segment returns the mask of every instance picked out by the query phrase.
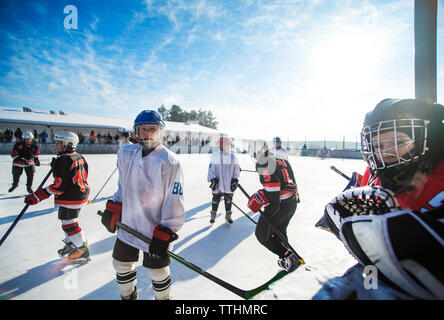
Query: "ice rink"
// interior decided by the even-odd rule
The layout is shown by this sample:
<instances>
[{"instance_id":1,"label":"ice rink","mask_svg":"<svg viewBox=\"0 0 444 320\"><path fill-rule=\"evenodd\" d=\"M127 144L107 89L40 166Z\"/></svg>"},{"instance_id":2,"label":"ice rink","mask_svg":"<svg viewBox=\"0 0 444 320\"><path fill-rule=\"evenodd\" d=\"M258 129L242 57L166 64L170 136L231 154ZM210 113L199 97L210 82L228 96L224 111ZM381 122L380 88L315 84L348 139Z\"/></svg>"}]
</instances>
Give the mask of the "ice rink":
<instances>
[{"instance_id":1,"label":"ice rink","mask_svg":"<svg viewBox=\"0 0 444 320\"><path fill-rule=\"evenodd\" d=\"M64 244L60 241L64 237L52 197L28 209L0 249L0 299L50 299L75 300L120 299L111 257L116 236L108 232L101 224L97 211L104 210L106 201L117 190L117 171L103 189L94 203L85 205L80 212L79 223L88 239L91 256L91 262L76 268L63 266L57 252ZM205 154L177 155L183 167L186 220L172 251L176 254L225 281L245 290L254 288L270 279L278 270L277 257L259 244L254 235L255 225L233 206L233 226L224 223L224 204L220 203L218 217L213 225L209 224L210 215L211 193L206 179L210 155ZM313 227L323 213L325 204L342 191L347 183L345 179L330 169L331 164L349 175L354 171L363 172L366 166L364 160L325 159L306 157L290 157L300 193L301 201L288 228L289 242L308 263L271 286L269 290L260 295L257 299L311 299L329 279L343 275L346 270L356 263L343 246L331 233ZM197 300L240 299L239 297L172 259L171 269L172 281L172 299ZM4 234L25 205L23 201L26 194L26 175L22 174L19 187L12 193L7 192L12 182L10 155L0 155L0 170L5 173L0 177L0 237ZM93 199L116 167L116 155L85 155L89 168L88 182L91 188L89 199ZM140 260L137 268L138 280L137 287L140 299L154 299L150 279ZM261 187L257 173L241 172L240 184L251 194ZM41 155L41 166L37 168L34 180L34 189L38 186L49 170L50 155ZM237 189L233 201L245 211L250 213L246 205L248 199ZM254 169L253 163L247 154L238 155L242 169ZM52 182L51 177L45 186Z\"/></svg>"}]
</instances>

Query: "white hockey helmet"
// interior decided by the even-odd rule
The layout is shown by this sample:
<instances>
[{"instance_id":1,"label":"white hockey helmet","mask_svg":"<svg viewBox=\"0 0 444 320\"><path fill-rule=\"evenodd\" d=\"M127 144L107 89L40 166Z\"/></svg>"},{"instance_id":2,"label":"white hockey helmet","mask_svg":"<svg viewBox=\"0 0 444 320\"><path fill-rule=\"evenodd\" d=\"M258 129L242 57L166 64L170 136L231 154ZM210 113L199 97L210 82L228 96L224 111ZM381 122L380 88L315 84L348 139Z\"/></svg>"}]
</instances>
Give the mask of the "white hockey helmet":
<instances>
[{"instance_id":1,"label":"white hockey helmet","mask_svg":"<svg viewBox=\"0 0 444 320\"><path fill-rule=\"evenodd\" d=\"M54 141L61 141L63 144L63 152L65 153L69 153L75 151L76 147L79 142L79 139L76 133L65 131L60 131L62 132L57 132L54 137Z\"/></svg>"},{"instance_id":2,"label":"white hockey helmet","mask_svg":"<svg viewBox=\"0 0 444 320\"><path fill-rule=\"evenodd\" d=\"M30 131L25 131L24 133L23 131L22 137L24 140L27 139L33 139L34 137L33 133Z\"/></svg>"},{"instance_id":3,"label":"white hockey helmet","mask_svg":"<svg viewBox=\"0 0 444 320\"><path fill-rule=\"evenodd\" d=\"M268 156L268 152L269 148L268 143L264 140L255 140L250 143L249 148L249 153L253 160L257 162L258 161L263 158Z\"/></svg>"}]
</instances>

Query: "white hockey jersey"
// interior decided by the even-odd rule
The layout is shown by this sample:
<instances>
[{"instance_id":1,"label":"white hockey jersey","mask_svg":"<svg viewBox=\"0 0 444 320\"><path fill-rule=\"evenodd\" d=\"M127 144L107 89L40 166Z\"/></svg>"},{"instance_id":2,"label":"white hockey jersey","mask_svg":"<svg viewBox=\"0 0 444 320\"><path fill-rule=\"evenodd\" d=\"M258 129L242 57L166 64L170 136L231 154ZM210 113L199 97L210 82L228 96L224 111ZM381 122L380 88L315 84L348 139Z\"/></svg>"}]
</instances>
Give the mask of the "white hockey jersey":
<instances>
[{"instance_id":1,"label":"white hockey jersey","mask_svg":"<svg viewBox=\"0 0 444 320\"><path fill-rule=\"evenodd\" d=\"M132 144L132 142L128 140L126 142L122 142L120 139L119 144L119 149L123 146L121 145Z\"/></svg>"},{"instance_id":2,"label":"white hockey jersey","mask_svg":"<svg viewBox=\"0 0 444 320\"><path fill-rule=\"evenodd\" d=\"M240 169L238 160L234 152L226 154L219 150L213 153L211 157L208 173L207 181L210 182L213 178L217 178L219 182L216 190L211 191L213 194L222 193L232 194L233 193L230 188L231 183L231 179L235 178L239 178Z\"/></svg>"},{"instance_id":3,"label":"white hockey jersey","mask_svg":"<svg viewBox=\"0 0 444 320\"><path fill-rule=\"evenodd\" d=\"M287 149L282 147L278 149L275 148L277 147L273 147L269 150L274 154L275 154L278 159L288 160L288 153Z\"/></svg>"},{"instance_id":4,"label":"white hockey jersey","mask_svg":"<svg viewBox=\"0 0 444 320\"><path fill-rule=\"evenodd\" d=\"M176 232L183 226L185 217L183 193L183 174L181 166L174 153L161 145L146 156L142 158L142 146L138 144L123 144L118 153L118 189L114 194L112 200L116 202L122 202L122 211L121 222L151 239L154 228L158 225L165 226ZM119 229L117 235L120 240L143 251L148 252L148 244Z\"/></svg>"}]
</instances>

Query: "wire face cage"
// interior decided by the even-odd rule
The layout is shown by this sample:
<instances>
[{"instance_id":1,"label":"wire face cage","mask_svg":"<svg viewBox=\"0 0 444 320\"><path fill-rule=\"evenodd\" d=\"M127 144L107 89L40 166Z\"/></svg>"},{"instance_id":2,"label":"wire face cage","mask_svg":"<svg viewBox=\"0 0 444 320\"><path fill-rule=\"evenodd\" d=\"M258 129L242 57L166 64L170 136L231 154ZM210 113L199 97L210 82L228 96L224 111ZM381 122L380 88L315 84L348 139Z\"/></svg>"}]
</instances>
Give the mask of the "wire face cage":
<instances>
[{"instance_id":1,"label":"wire face cage","mask_svg":"<svg viewBox=\"0 0 444 320\"><path fill-rule=\"evenodd\" d=\"M389 168L409 162L414 160L425 154L427 147L427 131L428 121L423 119L395 119L393 120L381 121L364 127L361 132L361 151L364 158L372 170Z\"/></svg>"}]
</instances>

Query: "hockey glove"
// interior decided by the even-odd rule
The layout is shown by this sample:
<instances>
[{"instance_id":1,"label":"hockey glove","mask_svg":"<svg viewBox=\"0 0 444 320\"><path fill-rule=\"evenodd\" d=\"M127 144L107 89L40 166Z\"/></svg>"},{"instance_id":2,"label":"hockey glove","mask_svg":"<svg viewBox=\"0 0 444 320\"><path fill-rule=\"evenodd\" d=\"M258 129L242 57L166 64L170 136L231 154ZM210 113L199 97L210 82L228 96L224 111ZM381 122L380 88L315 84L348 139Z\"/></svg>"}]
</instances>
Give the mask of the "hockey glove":
<instances>
[{"instance_id":1,"label":"hockey glove","mask_svg":"<svg viewBox=\"0 0 444 320\"><path fill-rule=\"evenodd\" d=\"M239 182L238 179L234 178L232 179L231 180L230 189L233 193L236 190Z\"/></svg>"},{"instance_id":2,"label":"hockey glove","mask_svg":"<svg viewBox=\"0 0 444 320\"><path fill-rule=\"evenodd\" d=\"M261 189L251 196L249 200L247 205L250 210L255 213L259 211L263 205L264 206L267 205L269 202L267 198L263 189Z\"/></svg>"},{"instance_id":3,"label":"hockey glove","mask_svg":"<svg viewBox=\"0 0 444 320\"><path fill-rule=\"evenodd\" d=\"M151 242L149 246L149 252L162 257L167 256L166 250L168 249L169 243L178 239L178 235L169 228L159 225L154 228L153 235Z\"/></svg>"},{"instance_id":4,"label":"hockey glove","mask_svg":"<svg viewBox=\"0 0 444 320\"><path fill-rule=\"evenodd\" d=\"M50 196L50 193L47 192L46 189L40 188L34 192L30 194L26 197L24 202L30 205L34 205L46 199Z\"/></svg>"},{"instance_id":5,"label":"hockey glove","mask_svg":"<svg viewBox=\"0 0 444 320\"><path fill-rule=\"evenodd\" d=\"M441 261L438 261L437 257L442 257L444 253L442 226L438 219L444 216L444 206L422 213L412 211L408 209L397 210L381 215L354 216L344 219L341 225L341 238L347 249L363 266L375 266L378 270L378 276L383 282L386 277L404 291L417 298L427 300L444 299L444 281Z\"/></svg>"},{"instance_id":6,"label":"hockey glove","mask_svg":"<svg viewBox=\"0 0 444 320\"><path fill-rule=\"evenodd\" d=\"M117 222L121 220L122 204L121 202L113 202L112 200L108 200L106 204L106 209L105 209L101 219L101 223L106 227L109 232L114 233L115 233L116 229L116 222Z\"/></svg>"},{"instance_id":7,"label":"hockey glove","mask_svg":"<svg viewBox=\"0 0 444 320\"><path fill-rule=\"evenodd\" d=\"M36 166L40 166L40 161L38 157L34 157L34 162Z\"/></svg>"},{"instance_id":8,"label":"hockey glove","mask_svg":"<svg viewBox=\"0 0 444 320\"><path fill-rule=\"evenodd\" d=\"M216 178L214 178L209 181L211 182L209 187L214 191L217 189L218 183L218 179Z\"/></svg>"},{"instance_id":9,"label":"hockey glove","mask_svg":"<svg viewBox=\"0 0 444 320\"><path fill-rule=\"evenodd\" d=\"M354 216L367 215L379 215L387 213L397 209L399 207L396 198L389 190L374 186L373 187L365 186L366 187L352 188L345 191L336 197L327 204L324 211L324 216L316 225L316 226L331 232L339 238L339 233L344 219Z\"/></svg>"}]
</instances>

